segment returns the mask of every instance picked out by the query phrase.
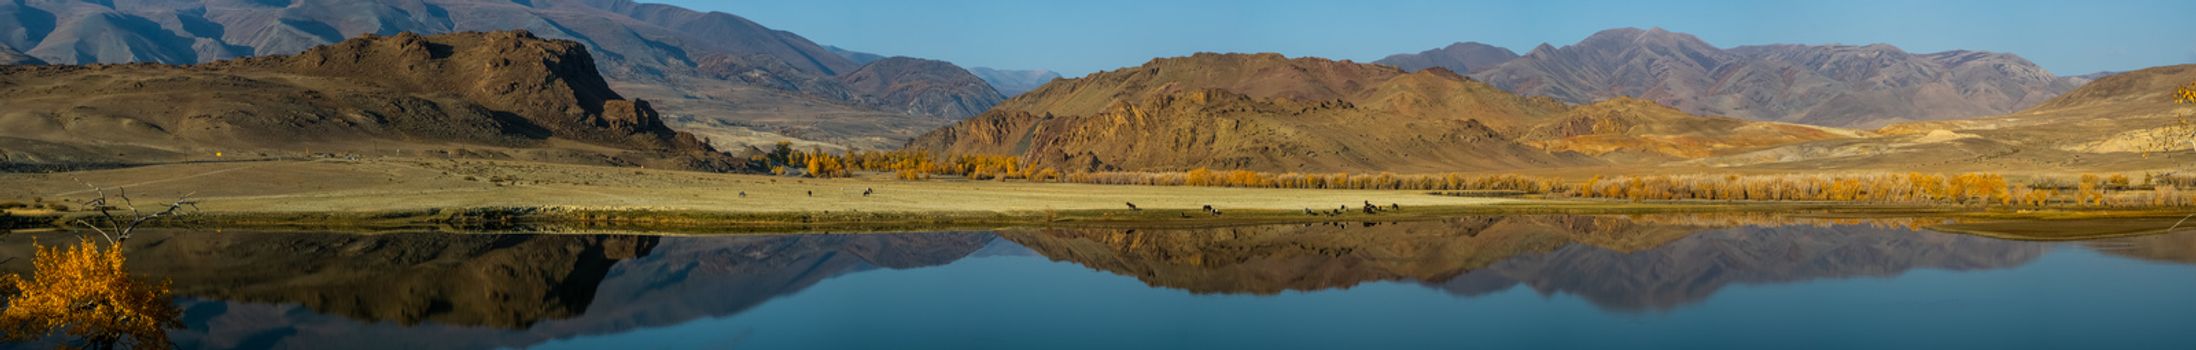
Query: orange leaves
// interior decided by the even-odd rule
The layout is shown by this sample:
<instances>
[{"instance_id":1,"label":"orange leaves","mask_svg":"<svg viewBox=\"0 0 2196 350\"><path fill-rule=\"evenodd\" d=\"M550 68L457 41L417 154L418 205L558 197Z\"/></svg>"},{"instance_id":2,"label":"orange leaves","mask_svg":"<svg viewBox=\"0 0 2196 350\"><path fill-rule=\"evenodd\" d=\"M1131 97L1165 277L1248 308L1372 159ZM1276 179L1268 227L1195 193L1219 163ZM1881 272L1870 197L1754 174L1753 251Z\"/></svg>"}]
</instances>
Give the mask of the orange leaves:
<instances>
[{"instance_id":1,"label":"orange leaves","mask_svg":"<svg viewBox=\"0 0 2196 350\"><path fill-rule=\"evenodd\" d=\"M2099 188L2100 180L2098 176L2094 174L2082 174L2078 183L2078 192L2077 203L2081 205L2103 205L2106 197L2104 193Z\"/></svg>"},{"instance_id":2,"label":"orange leaves","mask_svg":"<svg viewBox=\"0 0 2196 350\"><path fill-rule=\"evenodd\" d=\"M2031 177L2026 184L2015 184L2002 175L1993 173L1967 173L1950 176L1916 173L1902 174L1708 176L1704 175L1594 177L1575 190L1562 193L1577 197L1634 200L1832 201L1839 202L1918 203L2041 208L2057 204L2130 207L2144 206L2179 207L2196 206L2196 197L2176 189L2196 184L2196 180L2150 176L2138 184L2126 175L2101 176L2086 173L2077 180L2049 177ZM2071 199L2063 194L2071 190Z\"/></svg>"},{"instance_id":3,"label":"orange leaves","mask_svg":"<svg viewBox=\"0 0 2196 350\"><path fill-rule=\"evenodd\" d=\"M1110 172L1066 174L1063 178L1065 182L1119 185L1238 187L1307 189L1448 190L1491 190L1545 193L1566 188L1561 181L1515 175L1469 176L1456 173L1416 175L1403 175L1388 173L1369 175L1358 175L1347 173L1316 174L1296 173L1268 173L1245 170L1214 171L1207 168L1199 168L1181 172Z\"/></svg>"},{"instance_id":4,"label":"orange leaves","mask_svg":"<svg viewBox=\"0 0 2196 350\"><path fill-rule=\"evenodd\" d=\"M149 284L131 280L124 270L125 259L118 248L102 249L94 242L87 238L73 247L36 247L33 280L14 275L0 276L0 286L11 286L21 293L10 299L7 308L0 312L0 329L4 329L8 340L32 340L60 331L83 340L96 348L129 345L139 348L169 348L164 328L181 326L179 319L182 313L170 303L167 284Z\"/></svg>"},{"instance_id":5,"label":"orange leaves","mask_svg":"<svg viewBox=\"0 0 2196 350\"><path fill-rule=\"evenodd\" d=\"M2177 104L2184 103L2189 103L2196 104L2196 83L2191 83L2177 89L2175 96L2175 100Z\"/></svg>"},{"instance_id":6,"label":"orange leaves","mask_svg":"<svg viewBox=\"0 0 2196 350\"><path fill-rule=\"evenodd\" d=\"M1640 176L1594 177L1571 194L1583 197L1634 200L1774 200L1864 202L1923 202L1946 201L1962 203L2009 203L2013 200L2008 183L2002 175L1982 173L1963 174L1949 178L1939 175L1911 173L1903 175L1775 175L1753 176L1722 175Z\"/></svg>"}]
</instances>

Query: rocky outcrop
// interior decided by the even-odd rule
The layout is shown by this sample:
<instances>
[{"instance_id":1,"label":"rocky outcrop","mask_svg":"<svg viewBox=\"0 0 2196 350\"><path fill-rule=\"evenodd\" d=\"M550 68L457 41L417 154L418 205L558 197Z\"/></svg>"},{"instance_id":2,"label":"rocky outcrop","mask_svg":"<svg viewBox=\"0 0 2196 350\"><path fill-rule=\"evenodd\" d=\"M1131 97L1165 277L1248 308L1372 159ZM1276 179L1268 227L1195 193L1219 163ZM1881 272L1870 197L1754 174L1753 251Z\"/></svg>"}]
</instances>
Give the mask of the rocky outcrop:
<instances>
[{"instance_id":1,"label":"rocky outcrop","mask_svg":"<svg viewBox=\"0 0 2196 350\"><path fill-rule=\"evenodd\" d=\"M620 0L326 0L93 1L65 0L59 1L0 1L0 45L56 64L131 63L194 64L249 57L295 54L362 35L435 34L468 31L524 30L546 38L570 40L585 46L601 74L629 96L650 99L653 108L683 118L680 127L709 134L725 145L768 144L772 140L743 138L739 135L776 134L814 141L875 147L898 144L917 133L946 122L932 114L907 114L908 105L874 106L863 104L861 96L814 92L844 89L837 78L865 65L795 34L769 28L731 13L694 11L669 5ZM710 66L717 57L735 57L766 75L758 79L746 75L755 69L736 70L728 79ZM966 96L973 107L933 108L944 104L928 101L916 110L984 109L981 101L997 99L978 94ZM874 96L919 95L928 93L891 91ZM944 116L963 117L974 113L950 112Z\"/></svg>"},{"instance_id":2,"label":"rocky outcrop","mask_svg":"<svg viewBox=\"0 0 2196 350\"><path fill-rule=\"evenodd\" d=\"M78 145L95 149L106 144L140 145L172 153L150 152L116 155L120 162L165 161L178 154L225 152L299 155L308 153L442 149L453 144L500 149L554 149L558 152L595 154L595 162L728 170L729 159L693 136L670 129L648 102L626 99L608 87L587 50L577 42L542 39L523 31L434 35L367 36L287 56L266 57L186 66L153 65L21 66L0 69L0 99L11 107L0 113L0 125L10 125L0 143ZM561 138L595 146L571 147L553 141ZM71 161L64 155L43 155L57 162Z\"/></svg>"}]
</instances>

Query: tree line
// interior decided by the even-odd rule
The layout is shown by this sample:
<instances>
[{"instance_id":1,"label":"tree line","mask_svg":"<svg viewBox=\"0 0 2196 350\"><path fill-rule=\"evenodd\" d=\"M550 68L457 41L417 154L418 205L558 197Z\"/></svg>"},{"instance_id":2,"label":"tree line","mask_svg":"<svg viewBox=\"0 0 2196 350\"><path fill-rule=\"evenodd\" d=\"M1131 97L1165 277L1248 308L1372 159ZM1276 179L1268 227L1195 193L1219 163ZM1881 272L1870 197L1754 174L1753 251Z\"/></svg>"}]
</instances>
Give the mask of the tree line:
<instances>
[{"instance_id":1,"label":"tree line","mask_svg":"<svg viewBox=\"0 0 2196 350\"><path fill-rule=\"evenodd\" d=\"M827 178L851 176L858 172L888 173L901 180L926 180L941 176L977 180L1051 182L1117 185L1232 187L1250 188L1458 191L1506 191L1547 197L1641 201L1812 201L1899 204L1943 204L1978 207L2036 208L2054 207L2196 207L2196 191L2184 192L2179 188L2196 188L2196 176L2144 174L2138 179L2125 174L2085 174L2062 176L2032 176L2017 182L2002 174L1982 172L1951 174L1913 172L1885 173L1749 175L1639 175L1595 176L1578 183L1557 178L1509 174L1477 175L1458 173L1433 174L1264 172L1245 170L1215 170L1203 167L1182 171L1132 171L1068 172L1005 155L968 155L940 156L918 151L850 151L836 154L819 149L801 151L781 142L771 151L752 157L750 166L777 174Z\"/></svg>"}]
</instances>

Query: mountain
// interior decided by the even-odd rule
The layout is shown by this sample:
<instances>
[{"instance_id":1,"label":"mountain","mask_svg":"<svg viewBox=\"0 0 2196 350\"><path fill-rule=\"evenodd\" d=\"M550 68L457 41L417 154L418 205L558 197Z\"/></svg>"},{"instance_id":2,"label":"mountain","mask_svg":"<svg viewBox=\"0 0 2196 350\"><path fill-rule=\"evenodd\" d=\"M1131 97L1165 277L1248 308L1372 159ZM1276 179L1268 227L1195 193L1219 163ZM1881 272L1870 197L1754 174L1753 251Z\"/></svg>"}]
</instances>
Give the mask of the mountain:
<instances>
[{"instance_id":1,"label":"mountain","mask_svg":"<svg viewBox=\"0 0 2196 350\"><path fill-rule=\"evenodd\" d=\"M787 139L838 146L886 147L967 114L911 115L909 105L872 106L861 103L892 94L920 94L894 91L871 96L820 97L802 92L823 88L803 85L750 85L743 81L705 78L700 65L716 56L738 56L748 61L768 60L772 75L825 77L835 79L789 79L794 82L831 81L864 65L793 33L775 30L735 15L718 12L699 12L668 5L618 0L163 0L153 1L49 0L0 2L0 44L56 64L148 62L174 64L202 63L241 57L292 54L361 34L390 35L406 32L428 34L467 31L525 30L544 37L580 41L598 60L598 68L619 90L657 102L678 126L713 136L713 142L726 146L765 144ZM980 95L962 98L973 103L991 98Z\"/></svg>"},{"instance_id":2,"label":"mountain","mask_svg":"<svg viewBox=\"0 0 2196 350\"><path fill-rule=\"evenodd\" d=\"M1434 172L1520 169L1604 164L1588 156L1635 148L1655 155L1643 158L1628 152L1607 158L1628 163L1688 159L1790 142L1849 137L1855 133L1833 129L1689 115L1645 101L1625 100L1580 108L1546 98L1515 95L1438 67L1411 73L1389 66L1310 58L1291 59L1275 54L1201 54L1186 57L1164 58L1139 66L1054 82L1014 98L977 117L918 137L907 148L947 154L1009 154L1064 169L1179 170L1200 167L1273 171L1367 171ZM1640 145L1605 145L1601 142L1636 142Z\"/></svg>"},{"instance_id":3,"label":"mountain","mask_svg":"<svg viewBox=\"0 0 2196 350\"><path fill-rule=\"evenodd\" d=\"M0 65L29 65L44 64L44 62L36 58L25 55L5 47L0 47Z\"/></svg>"},{"instance_id":4,"label":"mountain","mask_svg":"<svg viewBox=\"0 0 2196 350\"><path fill-rule=\"evenodd\" d=\"M1027 160L1071 170L1109 169L1160 170L1202 167L1280 171L1343 171L1366 170L1427 171L1530 168L1594 163L1583 157L1542 152L1504 136L1501 131L1565 108L1555 101L1518 97L1440 69L1408 74L1392 67L1308 58L1290 59L1277 54L1204 54L1155 60L1142 66L1098 73L1083 78L1059 80L1019 96L975 118L931 132L910 143L909 148L942 153L1022 155Z\"/></svg>"},{"instance_id":5,"label":"mountain","mask_svg":"<svg viewBox=\"0 0 2196 350\"><path fill-rule=\"evenodd\" d=\"M1707 166L1801 169L1926 169L1940 171L1991 171L2025 173L2063 173L2109 171L2142 171L2172 167L2185 163L2190 127L2183 124L2185 117L2196 113L2186 105L2176 104L2172 95L2176 88L2196 81L2196 64L2151 68L2108 75L2028 109L1999 116L1951 120L1896 123L1878 129L1875 137L1793 144L1756 151L1691 160Z\"/></svg>"},{"instance_id":6,"label":"mountain","mask_svg":"<svg viewBox=\"0 0 2196 350\"><path fill-rule=\"evenodd\" d=\"M1671 105L1689 113L1832 126L1873 127L1901 121L1950 119L2009 113L2033 105L2078 86L2080 78L2060 78L2013 54L1965 51L1916 54L1888 45L1772 45L1719 48L1690 35L1662 30L1625 28L1599 32L1573 45L1558 48L1545 44L1518 58L1471 75L1516 93L1552 97L1575 104L1623 96L1637 97Z\"/></svg>"},{"instance_id":7,"label":"mountain","mask_svg":"<svg viewBox=\"0 0 2196 350\"><path fill-rule=\"evenodd\" d=\"M974 116L1006 99L984 80L948 62L904 57L892 57L875 61L839 78L852 91L865 96L861 103L885 110L903 110L909 114L958 117Z\"/></svg>"},{"instance_id":8,"label":"mountain","mask_svg":"<svg viewBox=\"0 0 2196 350\"><path fill-rule=\"evenodd\" d=\"M1409 71L1416 71L1439 66L1454 72L1461 72L1466 74L1477 73L1520 57L1516 53L1508 49L1475 42L1460 42L1442 48L1424 51L1413 54L1402 54L1392 55L1374 62L1394 66Z\"/></svg>"},{"instance_id":9,"label":"mountain","mask_svg":"<svg viewBox=\"0 0 2196 350\"><path fill-rule=\"evenodd\" d=\"M834 46L826 45L826 50L852 61L856 64L861 65L866 65L873 62L887 58L886 56L870 53L849 50Z\"/></svg>"},{"instance_id":10,"label":"mountain","mask_svg":"<svg viewBox=\"0 0 2196 350\"><path fill-rule=\"evenodd\" d=\"M1048 70L1007 70L984 67L971 67L969 71L993 86L998 92L1007 97L1013 97L1034 89L1053 80L1061 78L1061 74Z\"/></svg>"},{"instance_id":11,"label":"mountain","mask_svg":"<svg viewBox=\"0 0 2196 350\"><path fill-rule=\"evenodd\" d=\"M485 152L510 157L611 164L633 164L702 169L728 169L727 158L694 136L670 129L648 102L623 98L602 79L590 54L578 42L542 39L525 32L368 36L307 50L294 56L274 56L191 65L0 66L0 103L10 107L0 113L1 159L14 164L82 164L154 162L204 158L218 152L237 155L297 156L336 152Z\"/></svg>"}]
</instances>

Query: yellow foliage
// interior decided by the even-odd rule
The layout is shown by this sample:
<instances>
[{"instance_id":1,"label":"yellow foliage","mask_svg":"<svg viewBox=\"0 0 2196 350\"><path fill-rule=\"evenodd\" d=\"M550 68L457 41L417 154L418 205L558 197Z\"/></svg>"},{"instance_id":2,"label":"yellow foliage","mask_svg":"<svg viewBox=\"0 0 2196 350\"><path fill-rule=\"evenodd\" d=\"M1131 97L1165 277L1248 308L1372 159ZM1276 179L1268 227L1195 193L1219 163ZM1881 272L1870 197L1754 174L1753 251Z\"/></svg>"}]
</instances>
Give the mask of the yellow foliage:
<instances>
[{"instance_id":1,"label":"yellow foliage","mask_svg":"<svg viewBox=\"0 0 2196 350\"><path fill-rule=\"evenodd\" d=\"M2196 83L2190 83L2190 84L2179 88L2176 93L2176 103L2196 103Z\"/></svg>"},{"instance_id":2,"label":"yellow foliage","mask_svg":"<svg viewBox=\"0 0 2196 350\"><path fill-rule=\"evenodd\" d=\"M8 300L6 310L0 310L0 329L4 329L8 340L17 341L33 340L59 332L81 339L93 348L110 348L122 345L138 348L164 349L171 347L164 329L181 326L181 312L170 303L169 287L166 283L150 284L131 280L124 269L125 259L119 248L102 249L88 237L73 247L47 247L35 245L34 278L28 280L16 275L0 276L0 287L12 287L21 293Z\"/></svg>"}]
</instances>

